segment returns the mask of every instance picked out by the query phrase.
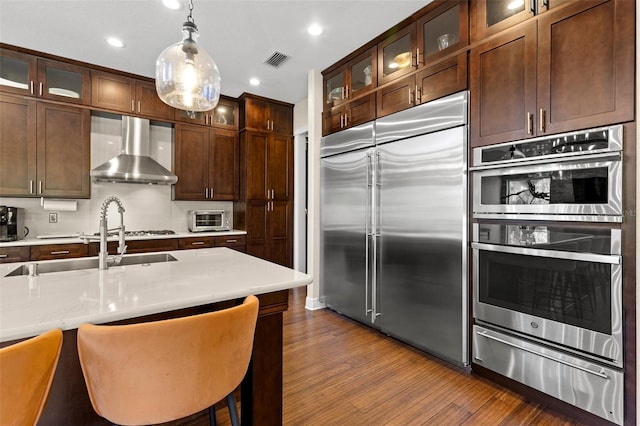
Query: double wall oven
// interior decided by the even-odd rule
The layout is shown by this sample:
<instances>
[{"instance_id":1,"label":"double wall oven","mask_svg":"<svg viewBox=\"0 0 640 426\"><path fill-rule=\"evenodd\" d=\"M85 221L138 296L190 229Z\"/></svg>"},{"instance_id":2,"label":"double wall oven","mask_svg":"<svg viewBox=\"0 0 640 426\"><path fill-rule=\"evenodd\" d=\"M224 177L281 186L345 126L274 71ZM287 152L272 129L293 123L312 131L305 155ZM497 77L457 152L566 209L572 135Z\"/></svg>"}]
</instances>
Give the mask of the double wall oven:
<instances>
[{"instance_id":1,"label":"double wall oven","mask_svg":"<svg viewBox=\"0 0 640 426\"><path fill-rule=\"evenodd\" d=\"M621 224L623 217L622 194L622 168L623 126L613 126L474 149L471 176L473 196L472 257L474 300L473 362L618 424L623 423L623 342Z\"/></svg>"}]
</instances>

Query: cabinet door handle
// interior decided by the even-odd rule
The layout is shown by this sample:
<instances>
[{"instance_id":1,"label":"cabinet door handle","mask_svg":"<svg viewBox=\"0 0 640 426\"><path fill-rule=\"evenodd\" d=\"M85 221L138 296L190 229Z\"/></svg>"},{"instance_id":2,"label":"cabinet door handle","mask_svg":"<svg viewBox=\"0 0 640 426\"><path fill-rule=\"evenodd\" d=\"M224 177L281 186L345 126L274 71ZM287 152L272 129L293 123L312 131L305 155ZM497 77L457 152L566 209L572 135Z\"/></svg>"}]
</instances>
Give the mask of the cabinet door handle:
<instances>
[{"instance_id":1,"label":"cabinet door handle","mask_svg":"<svg viewBox=\"0 0 640 426\"><path fill-rule=\"evenodd\" d=\"M208 188L205 188L205 198L209 198L209 195Z\"/></svg>"},{"instance_id":2,"label":"cabinet door handle","mask_svg":"<svg viewBox=\"0 0 640 426\"><path fill-rule=\"evenodd\" d=\"M32 79L30 82L30 94L33 95L35 94L35 83Z\"/></svg>"},{"instance_id":3,"label":"cabinet door handle","mask_svg":"<svg viewBox=\"0 0 640 426\"><path fill-rule=\"evenodd\" d=\"M266 123L266 127L268 131L269 129L269 121L267 118Z\"/></svg>"},{"instance_id":4,"label":"cabinet door handle","mask_svg":"<svg viewBox=\"0 0 640 426\"><path fill-rule=\"evenodd\" d=\"M416 105L420 104L421 102L421 91L416 83L415 88L415 101Z\"/></svg>"},{"instance_id":5,"label":"cabinet door handle","mask_svg":"<svg viewBox=\"0 0 640 426\"><path fill-rule=\"evenodd\" d=\"M273 189L271 189L271 199L275 199L275 190Z\"/></svg>"},{"instance_id":6,"label":"cabinet door handle","mask_svg":"<svg viewBox=\"0 0 640 426\"><path fill-rule=\"evenodd\" d=\"M344 116L342 113L340 116L340 127L342 130L343 126L343 120Z\"/></svg>"},{"instance_id":7,"label":"cabinet door handle","mask_svg":"<svg viewBox=\"0 0 640 426\"><path fill-rule=\"evenodd\" d=\"M420 64L424 65L424 54L423 55L423 59L421 62L420 59L420 49L418 48L416 48L416 69Z\"/></svg>"},{"instance_id":8,"label":"cabinet door handle","mask_svg":"<svg viewBox=\"0 0 640 426\"><path fill-rule=\"evenodd\" d=\"M539 5L540 10L544 9L547 10L549 9L549 0L540 0Z\"/></svg>"},{"instance_id":9,"label":"cabinet door handle","mask_svg":"<svg viewBox=\"0 0 640 426\"><path fill-rule=\"evenodd\" d=\"M410 88L408 89L409 95L409 104L412 105L413 105L414 101L413 103L413 91L410 90Z\"/></svg>"},{"instance_id":10,"label":"cabinet door handle","mask_svg":"<svg viewBox=\"0 0 640 426\"><path fill-rule=\"evenodd\" d=\"M213 200L214 196L214 188L212 188L214 187L210 188L210 198L212 198Z\"/></svg>"},{"instance_id":11,"label":"cabinet door handle","mask_svg":"<svg viewBox=\"0 0 640 426\"><path fill-rule=\"evenodd\" d=\"M138 113L142 112L141 111L141 101L138 101Z\"/></svg>"},{"instance_id":12,"label":"cabinet door handle","mask_svg":"<svg viewBox=\"0 0 640 426\"><path fill-rule=\"evenodd\" d=\"M35 181L31 180L29 182L29 193L32 194L33 194L34 190L34 182Z\"/></svg>"},{"instance_id":13,"label":"cabinet door handle","mask_svg":"<svg viewBox=\"0 0 640 426\"><path fill-rule=\"evenodd\" d=\"M529 135L533 135L533 114L529 112L527 112L527 118L526 116L527 124L527 134Z\"/></svg>"},{"instance_id":14,"label":"cabinet door handle","mask_svg":"<svg viewBox=\"0 0 640 426\"><path fill-rule=\"evenodd\" d=\"M541 133L545 133L546 131L546 111L542 109L540 109L539 112L539 129Z\"/></svg>"},{"instance_id":15,"label":"cabinet door handle","mask_svg":"<svg viewBox=\"0 0 640 426\"><path fill-rule=\"evenodd\" d=\"M346 95L345 90L345 86L344 86L340 89L342 89L341 92L341 99L345 99Z\"/></svg>"},{"instance_id":16,"label":"cabinet door handle","mask_svg":"<svg viewBox=\"0 0 640 426\"><path fill-rule=\"evenodd\" d=\"M349 92L349 86L345 86L344 88L345 94L345 98L348 99L350 95Z\"/></svg>"},{"instance_id":17,"label":"cabinet door handle","mask_svg":"<svg viewBox=\"0 0 640 426\"><path fill-rule=\"evenodd\" d=\"M202 245L206 244L202 241L198 241L196 242L192 242L191 245Z\"/></svg>"},{"instance_id":18,"label":"cabinet door handle","mask_svg":"<svg viewBox=\"0 0 640 426\"><path fill-rule=\"evenodd\" d=\"M42 187L43 189L42 181L39 181L38 192L38 194L42 194L43 192Z\"/></svg>"},{"instance_id":19,"label":"cabinet door handle","mask_svg":"<svg viewBox=\"0 0 640 426\"><path fill-rule=\"evenodd\" d=\"M536 0L529 0L529 9L531 13L531 14L535 15L536 13Z\"/></svg>"},{"instance_id":20,"label":"cabinet door handle","mask_svg":"<svg viewBox=\"0 0 640 426\"><path fill-rule=\"evenodd\" d=\"M50 254L53 255L59 255L68 254L70 253L69 250L62 250L58 251L51 251Z\"/></svg>"},{"instance_id":21,"label":"cabinet door handle","mask_svg":"<svg viewBox=\"0 0 640 426\"><path fill-rule=\"evenodd\" d=\"M43 94L43 82L40 82L39 85L39 96L42 96Z\"/></svg>"},{"instance_id":22,"label":"cabinet door handle","mask_svg":"<svg viewBox=\"0 0 640 426\"><path fill-rule=\"evenodd\" d=\"M135 112L135 108L134 103L135 103L134 99L131 99L131 111L134 112Z\"/></svg>"}]
</instances>

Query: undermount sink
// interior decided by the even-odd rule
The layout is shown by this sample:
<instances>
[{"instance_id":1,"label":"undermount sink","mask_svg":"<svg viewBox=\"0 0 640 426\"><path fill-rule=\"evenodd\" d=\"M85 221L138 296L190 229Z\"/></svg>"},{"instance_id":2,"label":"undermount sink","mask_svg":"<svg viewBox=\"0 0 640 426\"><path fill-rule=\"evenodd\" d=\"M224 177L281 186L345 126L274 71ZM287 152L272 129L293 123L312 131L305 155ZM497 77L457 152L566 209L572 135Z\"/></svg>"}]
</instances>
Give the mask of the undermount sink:
<instances>
[{"instance_id":1,"label":"undermount sink","mask_svg":"<svg viewBox=\"0 0 640 426\"><path fill-rule=\"evenodd\" d=\"M20 266L9 273L5 275L5 277L29 275L29 266L37 263L37 275L49 273L68 271L91 269L97 269L99 261L97 258L81 258L68 261L49 262L41 263L33 262ZM117 268L118 266L139 265L145 266L154 263L177 261L175 257L167 253L152 253L154 254L125 255L119 264L110 266L110 268Z\"/></svg>"}]
</instances>

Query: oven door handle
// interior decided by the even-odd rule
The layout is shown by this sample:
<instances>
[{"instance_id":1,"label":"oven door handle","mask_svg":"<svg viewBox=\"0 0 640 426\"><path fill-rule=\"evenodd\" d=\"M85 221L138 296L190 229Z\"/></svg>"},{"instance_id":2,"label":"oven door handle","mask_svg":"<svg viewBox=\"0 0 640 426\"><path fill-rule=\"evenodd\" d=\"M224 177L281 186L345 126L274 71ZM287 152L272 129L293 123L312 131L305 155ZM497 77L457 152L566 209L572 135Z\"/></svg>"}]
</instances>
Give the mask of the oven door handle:
<instances>
[{"instance_id":1,"label":"oven door handle","mask_svg":"<svg viewBox=\"0 0 640 426\"><path fill-rule=\"evenodd\" d=\"M602 370L598 372L582 366L557 358L522 346L513 343L493 336L484 331L478 331L478 335L486 338L520 350L539 356L576 369L583 371L608 380L609 376Z\"/></svg>"},{"instance_id":2,"label":"oven door handle","mask_svg":"<svg viewBox=\"0 0 640 426\"><path fill-rule=\"evenodd\" d=\"M617 265L621 265L621 256L613 255L606 255L591 253L584 253L561 251L528 248L481 243L473 242L471 245L472 249L482 250L522 255L562 259L577 261L581 261L612 264Z\"/></svg>"},{"instance_id":3,"label":"oven door handle","mask_svg":"<svg viewBox=\"0 0 640 426\"><path fill-rule=\"evenodd\" d=\"M506 160L489 164L469 167L469 171L474 172L479 171L499 169L509 169L547 164L582 163L586 163L608 161L621 161L622 157L621 152L616 151L614 152L604 152L600 153L584 152L578 152L569 154L565 154L561 157L555 157L538 159Z\"/></svg>"}]
</instances>

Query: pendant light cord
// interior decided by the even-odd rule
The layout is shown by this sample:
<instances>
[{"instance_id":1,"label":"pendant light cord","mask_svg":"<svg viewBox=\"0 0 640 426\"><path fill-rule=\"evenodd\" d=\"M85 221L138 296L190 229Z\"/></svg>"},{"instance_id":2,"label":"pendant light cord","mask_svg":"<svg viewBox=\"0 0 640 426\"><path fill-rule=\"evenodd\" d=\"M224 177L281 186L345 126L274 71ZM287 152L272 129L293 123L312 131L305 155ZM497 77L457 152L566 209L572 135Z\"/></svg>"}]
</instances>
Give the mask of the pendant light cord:
<instances>
[{"instance_id":1,"label":"pendant light cord","mask_svg":"<svg viewBox=\"0 0 640 426\"><path fill-rule=\"evenodd\" d=\"M187 18L187 21L193 24L194 22L194 20L192 16L193 5L193 1L191 0L189 0L189 14Z\"/></svg>"}]
</instances>

